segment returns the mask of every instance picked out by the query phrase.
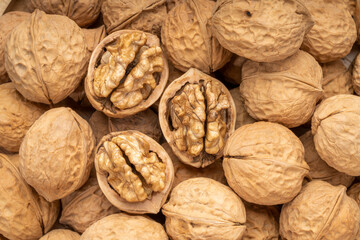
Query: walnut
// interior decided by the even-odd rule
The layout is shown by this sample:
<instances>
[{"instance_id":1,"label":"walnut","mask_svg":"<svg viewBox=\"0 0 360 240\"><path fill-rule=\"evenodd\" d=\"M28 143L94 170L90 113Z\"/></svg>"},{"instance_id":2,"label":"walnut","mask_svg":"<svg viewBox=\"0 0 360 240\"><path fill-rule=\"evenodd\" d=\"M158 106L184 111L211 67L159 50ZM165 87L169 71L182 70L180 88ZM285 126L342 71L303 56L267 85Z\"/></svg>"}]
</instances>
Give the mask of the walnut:
<instances>
[{"instance_id":1,"label":"walnut","mask_svg":"<svg viewBox=\"0 0 360 240\"><path fill-rule=\"evenodd\" d=\"M224 157L223 166L226 178L229 185L240 197L249 202L264 205L273 205L285 203L290 201L297 195L301 188L304 177L308 175L309 168L304 159L304 148L300 140L288 129L280 124L267 122L258 122L245 125L239 128L230 136L224 150Z\"/></svg>"},{"instance_id":2,"label":"walnut","mask_svg":"<svg viewBox=\"0 0 360 240\"><path fill-rule=\"evenodd\" d=\"M356 57L352 74L352 82L354 90L357 95L360 95L360 54Z\"/></svg>"},{"instance_id":3,"label":"walnut","mask_svg":"<svg viewBox=\"0 0 360 240\"><path fill-rule=\"evenodd\" d=\"M310 130L300 137L300 139L304 145L305 153L305 160L309 166L310 170L309 175L314 180L322 180L328 182L333 185L343 185L349 187L354 180L354 177L348 175L344 173L340 172L329 166L326 162L321 159L316 150L314 145L313 136Z\"/></svg>"},{"instance_id":4,"label":"walnut","mask_svg":"<svg viewBox=\"0 0 360 240\"><path fill-rule=\"evenodd\" d=\"M98 181L101 189L109 201L115 206L121 210L132 213L157 213L164 203L173 183L174 174L173 166L171 160L163 148L154 140L140 132L132 130L120 132L113 132L103 137L98 145L96 152L95 163Z\"/></svg>"},{"instance_id":5,"label":"walnut","mask_svg":"<svg viewBox=\"0 0 360 240\"><path fill-rule=\"evenodd\" d=\"M83 240L107 240L109 239L126 240L134 239L139 240L168 240L167 235L162 225L149 218L146 216L138 216L128 215L124 213L120 213L118 214L114 214L103 218L92 225L83 233L80 239Z\"/></svg>"},{"instance_id":6,"label":"walnut","mask_svg":"<svg viewBox=\"0 0 360 240\"><path fill-rule=\"evenodd\" d=\"M63 100L76 89L85 75L87 63L88 63L86 45L84 35L79 27L71 20L64 16L46 14L39 10L35 10L29 18L17 26L11 33L7 41L5 49L5 66L8 74L18 91L28 100L48 104L55 104Z\"/></svg>"},{"instance_id":7,"label":"walnut","mask_svg":"<svg viewBox=\"0 0 360 240\"><path fill-rule=\"evenodd\" d=\"M94 138L89 124L70 108L61 107L52 109L44 113L31 127L26 134L19 151L20 157L20 171L25 180L41 195L49 201L60 199L70 194L82 186L88 179L93 163Z\"/></svg>"},{"instance_id":8,"label":"walnut","mask_svg":"<svg viewBox=\"0 0 360 240\"><path fill-rule=\"evenodd\" d=\"M59 211L59 202L57 201L50 203L45 200L27 184L21 175L18 168L18 155L13 156L13 160L4 154L0 154L0 188L2 192L0 195L0 234L10 239L25 240L39 239L42 235L50 230L57 218Z\"/></svg>"},{"instance_id":9,"label":"walnut","mask_svg":"<svg viewBox=\"0 0 360 240\"><path fill-rule=\"evenodd\" d=\"M346 187L340 185L334 186L322 181L316 180L308 183L294 200L287 204L283 205L280 217L280 234L283 239L305 240L322 239L333 239L354 240L359 229L360 215L360 211L355 201L346 195Z\"/></svg>"},{"instance_id":10,"label":"walnut","mask_svg":"<svg viewBox=\"0 0 360 240\"><path fill-rule=\"evenodd\" d=\"M240 91L240 87L238 87L231 90L230 89L230 93L234 101L236 108L236 120L235 129L236 129L246 124L248 124L256 122L256 120L251 117L246 110L243 102L241 99Z\"/></svg>"},{"instance_id":11,"label":"walnut","mask_svg":"<svg viewBox=\"0 0 360 240\"><path fill-rule=\"evenodd\" d=\"M234 54L230 61L223 67L219 70L219 73L224 80L229 83L237 85L241 84L242 74L242 67L244 63L245 63L247 59L236 55Z\"/></svg>"},{"instance_id":12,"label":"walnut","mask_svg":"<svg viewBox=\"0 0 360 240\"><path fill-rule=\"evenodd\" d=\"M171 147L175 155L184 163L196 167L206 167L222 156L223 152L223 148L228 137L234 130L235 124L235 104L227 88L219 81L195 69L191 69L168 86L161 99L159 107L159 117L160 123L164 136Z\"/></svg>"},{"instance_id":13,"label":"walnut","mask_svg":"<svg viewBox=\"0 0 360 240\"><path fill-rule=\"evenodd\" d=\"M278 1L266 0L240 2L238 1L218 0L213 11L212 22L212 31L215 36L223 47L240 56L259 62L271 62L284 59L296 53L301 45L305 34L311 29L314 23L309 12L301 2L296 0L276 0Z\"/></svg>"},{"instance_id":14,"label":"walnut","mask_svg":"<svg viewBox=\"0 0 360 240\"><path fill-rule=\"evenodd\" d=\"M161 49L159 40L156 36L136 30L122 30L108 36L95 48L90 61L88 75L85 81L85 88L86 94L91 103L97 110L102 111L110 117L114 117L121 118L135 114L146 109L159 98L166 84L168 77L168 69L167 62ZM105 53L103 48L106 48Z\"/></svg>"},{"instance_id":15,"label":"walnut","mask_svg":"<svg viewBox=\"0 0 360 240\"><path fill-rule=\"evenodd\" d=\"M360 207L360 183L356 183L350 187L347 192L348 196L355 200L359 207Z\"/></svg>"},{"instance_id":16,"label":"walnut","mask_svg":"<svg viewBox=\"0 0 360 240\"><path fill-rule=\"evenodd\" d=\"M321 98L323 94L322 85L322 71L320 66L311 55L303 51L298 51L296 54L284 60L270 63L261 63L248 61L243 65L242 80L240 87L241 96L244 100L245 107L250 116L257 120L262 120L280 123L290 128L297 127L309 121L315 109L316 104Z\"/></svg>"},{"instance_id":17,"label":"walnut","mask_svg":"<svg viewBox=\"0 0 360 240\"><path fill-rule=\"evenodd\" d=\"M61 239L72 240L80 240L80 235L77 233L70 230L62 229L57 229L51 231L39 239L40 240L57 240Z\"/></svg>"},{"instance_id":18,"label":"walnut","mask_svg":"<svg viewBox=\"0 0 360 240\"><path fill-rule=\"evenodd\" d=\"M166 0L104 0L101 9L102 14L106 29L109 34L122 29L134 29L139 30L151 33L160 36L161 27L165 19L167 14L166 5L165 6Z\"/></svg>"},{"instance_id":19,"label":"walnut","mask_svg":"<svg viewBox=\"0 0 360 240\"><path fill-rule=\"evenodd\" d=\"M165 226L168 234L174 240L187 240L185 239L199 240L203 239L212 240L220 239L227 240L240 239L245 231L245 225L246 217L244 205L239 197L228 187L214 180L207 178L193 178L182 182L173 189L168 202L163 207L162 211L166 218Z\"/></svg>"},{"instance_id":20,"label":"walnut","mask_svg":"<svg viewBox=\"0 0 360 240\"><path fill-rule=\"evenodd\" d=\"M321 158L330 166L341 172L345 173L351 176L356 176L360 175L360 152L357 150L359 145L360 137L359 132L353 130L360 128L360 97L346 94L341 94L325 99L316 110L312 119L312 133L314 136L314 142L317 152Z\"/></svg>"}]
</instances>

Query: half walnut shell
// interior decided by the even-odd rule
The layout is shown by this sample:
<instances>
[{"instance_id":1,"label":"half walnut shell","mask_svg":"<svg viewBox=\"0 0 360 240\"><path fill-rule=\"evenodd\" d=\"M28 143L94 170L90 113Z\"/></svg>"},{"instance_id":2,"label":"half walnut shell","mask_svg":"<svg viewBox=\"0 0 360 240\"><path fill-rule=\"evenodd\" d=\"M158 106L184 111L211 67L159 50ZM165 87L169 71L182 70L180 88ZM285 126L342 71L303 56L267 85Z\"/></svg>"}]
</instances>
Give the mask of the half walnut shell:
<instances>
[{"instance_id":1,"label":"half walnut shell","mask_svg":"<svg viewBox=\"0 0 360 240\"><path fill-rule=\"evenodd\" d=\"M158 213L165 202L173 184L174 178L174 170L171 158L167 153L155 140L140 132L133 130L110 133L103 137L99 143L96 150L95 165L99 185L106 198L115 206L121 210L130 213L140 214L149 213Z\"/></svg>"},{"instance_id":2,"label":"half walnut shell","mask_svg":"<svg viewBox=\"0 0 360 240\"><path fill-rule=\"evenodd\" d=\"M184 163L199 168L204 168L222 157L224 145L229 137L234 131L235 127L236 113L236 109L234 101L228 89L218 80L196 69L192 68L183 75L171 83L164 92L160 101L159 110L159 121L163 134L176 156Z\"/></svg>"},{"instance_id":3,"label":"half walnut shell","mask_svg":"<svg viewBox=\"0 0 360 240\"><path fill-rule=\"evenodd\" d=\"M148 108L159 99L166 85L169 74L168 64L160 45L160 41L158 37L149 33L136 30L120 30L109 35L100 42L92 53L85 82L85 92L90 102L94 108L105 113L109 117L121 118L135 114Z\"/></svg>"}]
</instances>

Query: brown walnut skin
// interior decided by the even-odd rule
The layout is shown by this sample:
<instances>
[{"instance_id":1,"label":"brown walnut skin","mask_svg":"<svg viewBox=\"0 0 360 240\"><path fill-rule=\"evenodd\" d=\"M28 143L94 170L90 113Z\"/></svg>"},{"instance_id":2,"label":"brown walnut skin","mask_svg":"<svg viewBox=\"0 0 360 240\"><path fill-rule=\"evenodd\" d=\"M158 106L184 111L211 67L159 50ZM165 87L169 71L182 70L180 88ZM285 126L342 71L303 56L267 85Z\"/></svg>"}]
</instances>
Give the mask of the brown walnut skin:
<instances>
[{"instance_id":1,"label":"brown walnut skin","mask_svg":"<svg viewBox=\"0 0 360 240\"><path fill-rule=\"evenodd\" d=\"M99 185L102 191L108 200L115 206L119 209L126 212L131 213L138 214L151 213L155 214L159 212L161 207L165 202L169 193L172 188L173 183L174 179L174 170L173 165L171 159L165 150L161 146L161 145L151 138L144 134L138 131L132 130L128 130L130 131L113 132L104 136L98 144L95 152L96 156L99 154L99 150L103 147L103 143L107 141L111 141L113 138L122 134L130 134L133 136L142 138L145 141L150 144L150 151L155 152L159 158L166 166L165 173L165 185L162 191L158 192L152 192L150 197L140 202L128 202L117 193L110 185L107 178L108 174L100 170L98 161L95 162L96 173Z\"/></svg>"},{"instance_id":2,"label":"brown walnut skin","mask_svg":"<svg viewBox=\"0 0 360 240\"><path fill-rule=\"evenodd\" d=\"M39 239L40 240L58 240L62 239L71 240L80 240L80 235L77 233L70 230L62 229L57 229L51 231Z\"/></svg>"},{"instance_id":3,"label":"brown walnut skin","mask_svg":"<svg viewBox=\"0 0 360 240\"><path fill-rule=\"evenodd\" d=\"M199 156L194 157L187 152L181 150L177 148L175 141L174 134L170 127L170 112L169 105L171 101L183 87L187 84L199 84L202 80L210 81L214 81L221 86L223 92L226 96L229 103L229 107L226 111L226 133L224 139L225 144L228 138L232 134L235 129L236 108L233 100L230 93L224 85L218 80L210 76L203 73L197 69L191 68L183 75L171 83L164 92L161 98L159 108L159 120L161 129L166 140L169 144L175 155L184 163L192 166L198 168L202 167L203 168L209 165L218 159L222 157L223 153L223 149L218 152L217 154L213 155L207 153L203 150Z\"/></svg>"},{"instance_id":4,"label":"brown walnut skin","mask_svg":"<svg viewBox=\"0 0 360 240\"><path fill-rule=\"evenodd\" d=\"M164 53L162 53L163 64L163 68L158 85L153 90L148 98L144 100L134 107L122 110L121 110L116 107L106 98L100 98L95 95L94 86L94 78L95 66L100 60L104 52L103 49L108 45L109 45L117 40L119 36L125 33L131 33L135 32L140 33L144 33L136 30L121 30L113 33L104 38L97 46L93 52L89 64L87 76L85 80L85 89L86 95L93 107L99 111L104 112L107 116L117 118L122 118L133 115L150 107L155 101L159 99L166 86L168 79L169 75L169 71L167 61L165 57ZM145 45L150 47L155 46L160 46L160 40L154 35L147 33L145 33L147 37L147 41Z\"/></svg>"},{"instance_id":5,"label":"brown walnut skin","mask_svg":"<svg viewBox=\"0 0 360 240\"><path fill-rule=\"evenodd\" d=\"M360 210L356 202L346 194L346 187L342 186L333 186L326 182L315 180L305 185L297 197L292 201L283 205L280 217L280 234L282 239L301 240L330 239L353 240L358 232L360 220Z\"/></svg>"}]
</instances>

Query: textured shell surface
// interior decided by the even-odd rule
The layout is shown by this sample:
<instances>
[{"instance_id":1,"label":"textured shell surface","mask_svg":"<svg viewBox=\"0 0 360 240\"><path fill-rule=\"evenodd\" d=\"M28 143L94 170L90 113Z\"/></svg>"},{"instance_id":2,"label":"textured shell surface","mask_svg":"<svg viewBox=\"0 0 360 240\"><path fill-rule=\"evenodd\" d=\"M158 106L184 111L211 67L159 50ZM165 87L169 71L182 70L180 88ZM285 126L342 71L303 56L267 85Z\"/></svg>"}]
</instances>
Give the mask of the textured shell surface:
<instances>
[{"instance_id":1,"label":"textured shell surface","mask_svg":"<svg viewBox=\"0 0 360 240\"><path fill-rule=\"evenodd\" d=\"M80 240L80 235L77 233L70 230L64 229L57 229L51 231L39 239L40 240L57 240L61 239L72 240Z\"/></svg>"}]
</instances>

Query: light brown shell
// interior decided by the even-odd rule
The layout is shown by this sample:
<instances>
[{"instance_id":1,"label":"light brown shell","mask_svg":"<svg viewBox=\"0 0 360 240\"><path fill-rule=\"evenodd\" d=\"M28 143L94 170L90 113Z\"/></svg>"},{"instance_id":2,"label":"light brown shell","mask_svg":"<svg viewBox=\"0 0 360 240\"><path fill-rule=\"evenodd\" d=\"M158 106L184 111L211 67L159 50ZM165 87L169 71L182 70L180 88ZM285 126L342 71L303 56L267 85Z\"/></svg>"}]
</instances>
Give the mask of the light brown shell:
<instances>
[{"instance_id":1,"label":"light brown shell","mask_svg":"<svg viewBox=\"0 0 360 240\"><path fill-rule=\"evenodd\" d=\"M108 141L117 136L123 133L128 133L142 138L149 143L150 147L150 151L155 152L161 161L166 165L165 174L165 185L164 189L160 192L152 192L151 198L145 200L141 202L128 202L119 195L110 185L107 180L107 175L99 170L98 162L95 160L95 165L98 182L101 189L104 194L109 201L120 210L130 213L138 214L151 213L155 214L159 212L161 207L165 202L169 193L172 188L173 183L174 179L174 168L171 159L165 150L161 146L158 142L141 132L133 130L126 131L114 132L108 134L104 136L98 144L95 153L96 155L102 146L105 141Z\"/></svg>"},{"instance_id":2,"label":"light brown shell","mask_svg":"<svg viewBox=\"0 0 360 240\"><path fill-rule=\"evenodd\" d=\"M181 151L177 148L174 139L172 131L169 124L169 109L168 105L170 101L183 86L187 83L198 83L204 79L208 79L212 81L217 81L222 86L230 104L230 107L227 112L227 131L225 137L225 142L235 129L236 111L235 103L226 87L218 80L208 75L203 73L197 69L191 68L187 72L177 79L172 82L166 89L163 94L160 100L159 111L159 120L161 129L166 140L169 144L174 154L184 163L198 168L202 167L203 168L207 166L218 159L222 157L224 151L220 151L217 155L212 155L205 153L204 154L194 158L189 154L187 152Z\"/></svg>"},{"instance_id":3,"label":"light brown shell","mask_svg":"<svg viewBox=\"0 0 360 240\"><path fill-rule=\"evenodd\" d=\"M271 62L284 59L292 55L298 50L302 43L305 34L310 30L313 25L313 21L309 12L301 2L297 0L268 0L252 1L218 0L213 11L212 24L212 30L214 35L223 47L240 56L259 62Z\"/></svg>"},{"instance_id":4,"label":"light brown shell","mask_svg":"<svg viewBox=\"0 0 360 240\"><path fill-rule=\"evenodd\" d=\"M357 95L360 95L360 55L357 55L354 65L352 75L352 82L354 90Z\"/></svg>"},{"instance_id":5,"label":"light brown shell","mask_svg":"<svg viewBox=\"0 0 360 240\"><path fill-rule=\"evenodd\" d=\"M93 162L94 137L91 128L88 123L75 112L69 108L61 107L52 109L44 113L31 127L26 134L20 148L20 170L25 180L41 195L49 201L60 199L70 194L82 186L88 179Z\"/></svg>"},{"instance_id":6,"label":"light brown shell","mask_svg":"<svg viewBox=\"0 0 360 240\"><path fill-rule=\"evenodd\" d=\"M242 82L240 86L240 90L241 96L244 100L245 107L250 116L258 120L262 120L280 123L290 128L299 126L309 121L315 109L316 104L321 98L323 93L322 86L322 71L320 66L311 55L303 51L298 51L296 54L284 60L270 63L261 63L250 61L246 62L243 66L242 77Z\"/></svg>"},{"instance_id":7,"label":"light brown shell","mask_svg":"<svg viewBox=\"0 0 360 240\"><path fill-rule=\"evenodd\" d=\"M106 29L109 34L122 29L134 29L152 33L153 34L160 36L161 27L165 19L167 14L166 5L165 6L166 0L103 0L101 10Z\"/></svg>"},{"instance_id":8,"label":"light brown shell","mask_svg":"<svg viewBox=\"0 0 360 240\"><path fill-rule=\"evenodd\" d=\"M350 187L347 192L348 196L354 199L360 208L360 183L356 183Z\"/></svg>"},{"instance_id":9,"label":"light brown shell","mask_svg":"<svg viewBox=\"0 0 360 240\"><path fill-rule=\"evenodd\" d=\"M0 83L2 83L10 81L10 80L7 75L6 68L5 70L4 55L4 51L6 43L6 41L12 30L23 21L30 17L29 13L17 11L13 11L5 14L2 16L0 16Z\"/></svg>"},{"instance_id":10,"label":"light brown shell","mask_svg":"<svg viewBox=\"0 0 360 240\"><path fill-rule=\"evenodd\" d=\"M0 133L1 137L0 146L6 150L12 152L18 152L22 141L26 133L33 123L46 111L46 107L31 102L26 100L21 94L17 92L13 84L14 83L6 83L0 85L0 106L1 104L0 113L1 117L0 128Z\"/></svg>"},{"instance_id":11,"label":"light brown shell","mask_svg":"<svg viewBox=\"0 0 360 240\"><path fill-rule=\"evenodd\" d=\"M330 239L353 240L359 230L360 216L360 210L355 201L346 195L346 188L343 186L333 186L326 182L316 180L309 183L304 187L296 198L291 202L283 205L280 217L280 233L283 239L301 240Z\"/></svg>"},{"instance_id":12,"label":"light brown shell","mask_svg":"<svg viewBox=\"0 0 360 240\"><path fill-rule=\"evenodd\" d=\"M304 159L304 148L300 140L288 129L280 124L267 122L258 122L245 125L239 128L230 136L224 150L224 157L223 166L226 178L229 185L240 197L249 202L264 205L273 205L285 203L290 201L297 195L301 188L304 177L308 175L309 168Z\"/></svg>"},{"instance_id":13,"label":"light brown shell","mask_svg":"<svg viewBox=\"0 0 360 240\"><path fill-rule=\"evenodd\" d=\"M351 50L353 45L356 40L356 25L350 13L346 7L343 1L333 0L319 0L315 1L311 0L301 0L309 11L315 23L311 30L305 35L301 49L308 52L315 57L316 60L322 63L334 61L346 56Z\"/></svg>"},{"instance_id":14,"label":"light brown shell","mask_svg":"<svg viewBox=\"0 0 360 240\"><path fill-rule=\"evenodd\" d=\"M80 240L80 235L77 233L70 230L62 229L57 229L51 231L39 239L40 240L58 240L62 239L71 240Z\"/></svg>"},{"instance_id":15,"label":"light brown shell","mask_svg":"<svg viewBox=\"0 0 360 240\"><path fill-rule=\"evenodd\" d=\"M122 240L161 240L168 240L167 234L161 224L158 223L145 216L138 216L128 215L124 213L120 213L118 214L114 214L101 219L89 227L82 235L80 239L83 240L107 240L111 239Z\"/></svg>"},{"instance_id":16,"label":"light brown shell","mask_svg":"<svg viewBox=\"0 0 360 240\"><path fill-rule=\"evenodd\" d=\"M142 33L141 31L133 30L121 30L113 33L104 38L97 46L93 52L89 64L87 76L85 80L85 89L86 95L93 107L99 111L104 112L107 116L117 118L122 118L133 115L139 112L143 111L151 106L155 101L159 99L166 86L168 80L169 74L169 70L168 66L167 61L164 54L162 54L164 67L160 77L159 84L155 88L147 99L136 106L132 108L126 109L121 111L117 108L107 99L97 97L95 94L93 85L95 68L96 65L101 58L104 51L104 47L114 42L121 35L125 33L137 32ZM160 46L160 40L154 35L145 32L147 39L146 46Z\"/></svg>"},{"instance_id":17,"label":"light brown shell","mask_svg":"<svg viewBox=\"0 0 360 240\"><path fill-rule=\"evenodd\" d=\"M315 147L320 157L330 166L341 172L345 173L352 176L360 176L360 153L359 149L360 139L360 132L355 130L360 128L360 97L346 94L341 94L325 99L316 110L312 119L312 133L314 136Z\"/></svg>"},{"instance_id":18,"label":"light brown shell","mask_svg":"<svg viewBox=\"0 0 360 240\"><path fill-rule=\"evenodd\" d=\"M344 0L345 3L347 8L350 13L352 17L355 17L356 4L356 0Z\"/></svg>"},{"instance_id":19,"label":"light brown shell","mask_svg":"<svg viewBox=\"0 0 360 240\"><path fill-rule=\"evenodd\" d=\"M233 55L233 56L229 62L223 67L219 70L219 72L224 80L232 84L238 85L241 83L242 75L242 67L244 63L245 63L247 59L243 57L238 56L234 54Z\"/></svg>"},{"instance_id":20,"label":"light brown shell","mask_svg":"<svg viewBox=\"0 0 360 240\"><path fill-rule=\"evenodd\" d=\"M210 27L208 23L211 17L215 2L208 0L186 0L181 4L177 4L169 13L162 27L161 38L168 55L169 59L175 67L184 72L191 68L196 68L206 73L209 73L217 70L226 64L230 59L232 54L228 50L224 49L216 39L212 35Z\"/></svg>"},{"instance_id":21,"label":"light brown shell","mask_svg":"<svg viewBox=\"0 0 360 240\"><path fill-rule=\"evenodd\" d=\"M300 137L300 139L304 145L305 153L305 160L309 166L310 170L309 175L314 180L322 180L327 182L333 185L343 185L349 187L355 178L344 173L338 171L331 167L324 161L320 157L316 151L313 139L313 136L310 130Z\"/></svg>"},{"instance_id":22,"label":"light brown shell","mask_svg":"<svg viewBox=\"0 0 360 240\"><path fill-rule=\"evenodd\" d=\"M239 197L228 187L216 181L209 178L201 178L193 178L182 182L173 189L168 202L163 207L162 211L166 218L165 224L168 235L174 240L185 240L189 239L194 240L216 240L220 239L225 240L234 240L241 239L245 231L246 214L244 205Z\"/></svg>"},{"instance_id":23,"label":"light brown shell","mask_svg":"<svg viewBox=\"0 0 360 240\"><path fill-rule=\"evenodd\" d=\"M86 45L83 33L79 27L71 20L65 16L55 15L49 15L39 10L35 10L27 21L24 21L15 28L10 35L7 41L5 49L5 66L9 76L18 91L26 98L31 101L49 104L54 104L59 102L64 99L75 90L86 73L87 55Z\"/></svg>"},{"instance_id":24,"label":"light brown shell","mask_svg":"<svg viewBox=\"0 0 360 240\"><path fill-rule=\"evenodd\" d=\"M25 181L21 176L18 167L18 163L4 154L0 154L0 187L3 191L0 195L0 234L1 234L10 239L17 240L37 240L45 233L49 231L56 220L59 212L59 203L58 201L51 203L48 202L36 193ZM16 154L15 158L19 156Z\"/></svg>"},{"instance_id":25,"label":"light brown shell","mask_svg":"<svg viewBox=\"0 0 360 240\"><path fill-rule=\"evenodd\" d=\"M235 104L236 108L236 120L235 129L237 129L242 126L246 124L248 124L256 122L256 120L249 115L246 110L243 102L241 98L240 91L240 87L238 87L231 90L230 89L230 94L231 94Z\"/></svg>"},{"instance_id":26,"label":"light brown shell","mask_svg":"<svg viewBox=\"0 0 360 240\"><path fill-rule=\"evenodd\" d=\"M80 27L84 27L88 26L96 20L100 12L102 0L43 0L29 0L28 5L30 9L39 9L49 14L53 14L64 15L75 21Z\"/></svg>"}]
</instances>

